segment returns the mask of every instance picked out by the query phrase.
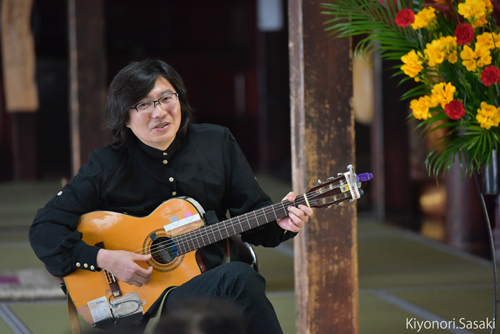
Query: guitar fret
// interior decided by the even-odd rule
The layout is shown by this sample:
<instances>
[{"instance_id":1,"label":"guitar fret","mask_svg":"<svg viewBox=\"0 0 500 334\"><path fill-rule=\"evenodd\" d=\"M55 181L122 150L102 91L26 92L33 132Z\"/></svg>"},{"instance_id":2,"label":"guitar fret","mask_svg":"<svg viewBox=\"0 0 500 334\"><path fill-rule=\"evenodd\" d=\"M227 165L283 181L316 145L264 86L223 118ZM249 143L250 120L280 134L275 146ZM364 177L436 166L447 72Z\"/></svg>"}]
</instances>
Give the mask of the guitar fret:
<instances>
[{"instance_id":1,"label":"guitar fret","mask_svg":"<svg viewBox=\"0 0 500 334\"><path fill-rule=\"evenodd\" d=\"M199 233L199 235L197 239L198 241L198 248L200 248L208 244L206 242L205 240L205 237L204 232L202 229Z\"/></svg>"},{"instance_id":2,"label":"guitar fret","mask_svg":"<svg viewBox=\"0 0 500 334\"><path fill-rule=\"evenodd\" d=\"M258 226L260 226L258 216L257 218L256 211L253 211L254 214L256 219L257 225Z\"/></svg>"},{"instance_id":3,"label":"guitar fret","mask_svg":"<svg viewBox=\"0 0 500 334\"><path fill-rule=\"evenodd\" d=\"M177 249L178 249L178 253L183 254L188 253L185 250L184 246L180 243L176 243ZM182 247L184 249L181 249L181 245Z\"/></svg>"},{"instance_id":4,"label":"guitar fret","mask_svg":"<svg viewBox=\"0 0 500 334\"><path fill-rule=\"evenodd\" d=\"M253 228L252 227L250 223L250 221L248 217L248 214L245 214L245 217L247 221L249 229Z\"/></svg>"},{"instance_id":5,"label":"guitar fret","mask_svg":"<svg viewBox=\"0 0 500 334\"><path fill-rule=\"evenodd\" d=\"M222 237L222 232L221 234L220 229L217 230L219 230L220 240L224 239L224 237Z\"/></svg>"},{"instance_id":6,"label":"guitar fret","mask_svg":"<svg viewBox=\"0 0 500 334\"><path fill-rule=\"evenodd\" d=\"M240 216L237 216L237 217L240 227L241 230L240 233L244 231L243 227L242 226L241 219L240 221Z\"/></svg>"},{"instance_id":7,"label":"guitar fret","mask_svg":"<svg viewBox=\"0 0 500 334\"><path fill-rule=\"evenodd\" d=\"M213 239L213 243L217 241L217 239L215 235L215 233L213 229L213 226L211 230L210 233L211 231L211 236L212 236L214 240ZM210 241L210 238L209 239Z\"/></svg>"},{"instance_id":8,"label":"guitar fret","mask_svg":"<svg viewBox=\"0 0 500 334\"><path fill-rule=\"evenodd\" d=\"M286 213L287 211L284 205L284 202L281 202L283 209L283 213L286 217Z\"/></svg>"},{"instance_id":9,"label":"guitar fret","mask_svg":"<svg viewBox=\"0 0 500 334\"><path fill-rule=\"evenodd\" d=\"M196 249L196 246L195 246L193 238L189 238L188 241L190 241L193 247L192 246L192 250L191 248L190 251Z\"/></svg>"},{"instance_id":10,"label":"guitar fret","mask_svg":"<svg viewBox=\"0 0 500 334\"><path fill-rule=\"evenodd\" d=\"M197 236L195 239L197 243L197 247L198 249L201 248L199 241L199 240L201 236Z\"/></svg>"},{"instance_id":11,"label":"guitar fret","mask_svg":"<svg viewBox=\"0 0 500 334\"><path fill-rule=\"evenodd\" d=\"M236 232L234 224L230 224L233 229L234 235L235 235L239 234ZM232 219L229 220L232 221Z\"/></svg>"},{"instance_id":12,"label":"guitar fret","mask_svg":"<svg viewBox=\"0 0 500 334\"><path fill-rule=\"evenodd\" d=\"M271 207L273 211L275 218L275 220L278 220L279 219L275 211L274 206L273 204Z\"/></svg>"},{"instance_id":13,"label":"guitar fret","mask_svg":"<svg viewBox=\"0 0 500 334\"><path fill-rule=\"evenodd\" d=\"M228 237L229 235L227 229L227 227L223 224L221 224L219 229L221 232L221 238L224 239Z\"/></svg>"},{"instance_id":14,"label":"guitar fret","mask_svg":"<svg viewBox=\"0 0 500 334\"><path fill-rule=\"evenodd\" d=\"M204 236L203 237L204 244L207 245L211 244L210 236L209 232L211 232L207 230Z\"/></svg>"},{"instance_id":15,"label":"guitar fret","mask_svg":"<svg viewBox=\"0 0 500 334\"><path fill-rule=\"evenodd\" d=\"M266 221L266 223L269 223L268 216L267 218L267 214L264 209L263 207L262 210L262 211L264 215L264 217Z\"/></svg>"}]
</instances>

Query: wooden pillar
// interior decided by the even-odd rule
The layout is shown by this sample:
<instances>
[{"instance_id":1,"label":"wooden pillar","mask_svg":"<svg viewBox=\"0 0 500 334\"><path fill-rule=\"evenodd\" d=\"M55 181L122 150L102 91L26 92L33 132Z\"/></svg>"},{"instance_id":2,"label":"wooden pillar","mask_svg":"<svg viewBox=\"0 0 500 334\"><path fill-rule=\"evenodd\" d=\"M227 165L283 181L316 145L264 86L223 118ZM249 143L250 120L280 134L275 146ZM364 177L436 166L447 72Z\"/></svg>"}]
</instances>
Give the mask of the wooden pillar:
<instances>
[{"instance_id":1,"label":"wooden pillar","mask_svg":"<svg viewBox=\"0 0 500 334\"><path fill-rule=\"evenodd\" d=\"M348 163L355 166L354 135L354 120L349 101L353 96L352 80L351 39L333 39L325 32L323 23L327 18L321 15L320 1L289 0L289 31L292 137L292 175L295 192L301 193L315 184L318 178L324 179L346 171ZM328 210L317 210L305 229L295 239L295 286L298 333L358 333L358 283L356 226L357 216L355 203L348 204Z\"/></svg>"},{"instance_id":2,"label":"wooden pillar","mask_svg":"<svg viewBox=\"0 0 500 334\"><path fill-rule=\"evenodd\" d=\"M4 158L4 164L10 164L12 160L12 175L14 180L35 180L37 175L36 112L39 108L38 93L35 77L36 61L33 36L30 25L33 6L33 0L4 0L1 4L1 38L2 82L2 109L13 114L8 116L1 116L2 120L10 119L10 130L6 123L0 122L0 129L3 139L9 137L10 150L3 147L1 152L8 154Z\"/></svg>"},{"instance_id":3,"label":"wooden pillar","mask_svg":"<svg viewBox=\"0 0 500 334\"><path fill-rule=\"evenodd\" d=\"M104 13L104 0L68 0L70 72L70 123L72 158L72 171L75 175L80 165L86 162L90 151L109 143L104 124L104 110L107 90L106 73Z\"/></svg>"}]
</instances>

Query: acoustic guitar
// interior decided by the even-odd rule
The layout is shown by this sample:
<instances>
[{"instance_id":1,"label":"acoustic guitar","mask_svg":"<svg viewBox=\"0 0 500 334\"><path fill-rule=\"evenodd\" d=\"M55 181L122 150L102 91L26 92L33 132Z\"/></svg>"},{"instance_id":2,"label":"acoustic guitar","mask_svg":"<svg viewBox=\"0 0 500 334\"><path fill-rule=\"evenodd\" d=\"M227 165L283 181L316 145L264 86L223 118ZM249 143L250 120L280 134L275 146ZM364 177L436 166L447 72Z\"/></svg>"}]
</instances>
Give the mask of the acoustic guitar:
<instances>
[{"instance_id":1,"label":"acoustic guitar","mask_svg":"<svg viewBox=\"0 0 500 334\"><path fill-rule=\"evenodd\" d=\"M352 166L348 166L349 171L319 183L306 193L298 196L294 202L285 201L213 224L206 225L204 219L204 209L194 200L187 197L177 197L164 202L148 216L139 218L119 213L104 211L96 211L81 216L77 229L83 234L83 239L86 243L112 250L124 250L142 254L152 254L151 260L142 265L146 268L150 266L154 267L152 278L146 285L138 287L121 282L105 270L98 271L78 270L64 277L66 288L80 316L94 326L102 328L114 326L126 318L132 319L142 316L162 294L167 288L181 285L194 277L203 273L204 268L196 251L203 247L239 234L288 215L288 207L302 205L318 208L341 204L346 201L352 201L359 198L363 194L362 186L373 177L368 173L357 175L352 171Z\"/></svg>"}]
</instances>

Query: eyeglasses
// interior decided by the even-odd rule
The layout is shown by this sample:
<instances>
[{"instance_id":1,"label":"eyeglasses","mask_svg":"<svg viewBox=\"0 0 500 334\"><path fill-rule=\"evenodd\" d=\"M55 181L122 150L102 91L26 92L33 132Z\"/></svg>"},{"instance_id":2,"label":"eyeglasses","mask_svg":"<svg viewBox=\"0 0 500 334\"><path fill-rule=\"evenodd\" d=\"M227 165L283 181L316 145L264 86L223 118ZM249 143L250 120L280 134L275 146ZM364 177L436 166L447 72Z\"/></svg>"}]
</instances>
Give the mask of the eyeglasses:
<instances>
[{"instance_id":1,"label":"eyeglasses","mask_svg":"<svg viewBox=\"0 0 500 334\"><path fill-rule=\"evenodd\" d=\"M157 100L151 101L143 101L138 103L130 109L134 109L138 112L143 113L153 112L157 102L160 106L166 106L171 104L175 102L178 98L178 93L168 93L163 96Z\"/></svg>"}]
</instances>

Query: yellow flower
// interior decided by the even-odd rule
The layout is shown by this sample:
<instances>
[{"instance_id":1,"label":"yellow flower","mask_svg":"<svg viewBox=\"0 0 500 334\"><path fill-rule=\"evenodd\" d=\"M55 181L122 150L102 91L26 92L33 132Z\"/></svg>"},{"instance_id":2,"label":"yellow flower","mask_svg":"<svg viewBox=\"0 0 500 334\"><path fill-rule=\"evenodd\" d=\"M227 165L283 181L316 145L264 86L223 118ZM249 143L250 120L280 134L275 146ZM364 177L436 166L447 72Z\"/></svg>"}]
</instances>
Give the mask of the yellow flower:
<instances>
[{"instance_id":1,"label":"yellow flower","mask_svg":"<svg viewBox=\"0 0 500 334\"><path fill-rule=\"evenodd\" d=\"M416 50L412 50L406 55L401 57L402 63L403 61L404 65L402 65L401 70L405 72L404 73L412 78L413 78L418 75L423 68L422 63L423 62L415 51Z\"/></svg>"},{"instance_id":2,"label":"yellow flower","mask_svg":"<svg viewBox=\"0 0 500 334\"><path fill-rule=\"evenodd\" d=\"M426 44L426 48L424 51L424 53L428 61L429 66L433 67L437 64L441 64L443 62L444 58L444 54L445 53L441 52L442 46L442 42L439 40L434 40L430 43Z\"/></svg>"},{"instance_id":3,"label":"yellow flower","mask_svg":"<svg viewBox=\"0 0 500 334\"><path fill-rule=\"evenodd\" d=\"M437 23L435 12L435 9L431 7L425 7L419 12L415 14L415 20L413 24L411 24L412 28L416 30L422 28L433 28Z\"/></svg>"},{"instance_id":4,"label":"yellow flower","mask_svg":"<svg viewBox=\"0 0 500 334\"><path fill-rule=\"evenodd\" d=\"M495 45L494 42L492 34L488 32L486 32L482 34L477 36L477 41L475 45L477 51L478 46L479 47L486 47L490 49L494 48Z\"/></svg>"},{"instance_id":5,"label":"yellow flower","mask_svg":"<svg viewBox=\"0 0 500 334\"><path fill-rule=\"evenodd\" d=\"M431 92L431 98L432 102L437 106L439 103L443 109L445 108L446 104L447 104L453 100L453 96L456 90L456 88L450 83L439 83L435 85L434 86Z\"/></svg>"},{"instance_id":6,"label":"yellow flower","mask_svg":"<svg viewBox=\"0 0 500 334\"><path fill-rule=\"evenodd\" d=\"M442 37L438 40L434 40L430 43L426 44L426 49L423 51L428 61L429 66L433 67L437 64L441 64L445 59L454 64L457 60L456 47L457 49L456 37L452 36L445 36L447 37Z\"/></svg>"},{"instance_id":7,"label":"yellow flower","mask_svg":"<svg viewBox=\"0 0 500 334\"><path fill-rule=\"evenodd\" d=\"M493 43L494 41L494 47L499 48L500 46L500 33L496 34L498 33L492 33Z\"/></svg>"},{"instance_id":8,"label":"yellow flower","mask_svg":"<svg viewBox=\"0 0 500 334\"><path fill-rule=\"evenodd\" d=\"M476 48L475 54L477 59L476 63L478 67L483 67L487 65L491 64L492 59L489 48L485 47L479 47L481 48Z\"/></svg>"},{"instance_id":9,"label":"yellow flower","mask_svg":"<svg viewBox=\"0 0 500 334\"><path fill-rule=\"evenodd\" d=\"M480 123L480 126L486 129L490 129L492 125L496 127L500 124L500 114L499 109L492 105L490 105L484 102L481 102L481 108L477 110L478 114L476 116L477 121Z\"/></svg>"},{"instance_id":10,"label":"yellow flower","mask_svg":"<svg viewBox=\"0 0 500 334\"><path fill-rule=\"evenodd\" d=\"M445 59L449 61L449 62L453 64L457 62L458 59L456 49L457 51L457 41L456 43L457 38L454 36L448 36L444 37L441 37L440 40L442 43L442 49L445 54Z\"/></svg>"},{"instance_id":11,"label":"yellow flower","mask_svg":"<svg viewBox=\"0 0 500 334\"><path fill-rule=\"evenodd\" d=\"M483 2L487 11L487 13L491 13L493 10L493 6L491 0L481 0L479 1Z\"/></svg>"},{"instance_id":12,"label":"yellow flower","mask_svg":"<svg viewBox=\"0 0 500 334\"><path fill-rule=\"evenodd\" d=\"M458 10L459 14L469 21L474 28L484 26L487 22L486 16L492 12L492 5L490 0L466 0L465 2L458 5Z\"/></svg>"},{"instance_id":13,"label":"yellow flower","mask_svg":"<svg viewBox=\"0 0 500 334\"><path fill-rule=\"evenodd\" d=\"M451 64L455 64L458 60L458 57L456 52L455 52L451 54L446 58Z\"/></svg>"},{"instance_id":14,"label":"yellow flower","mask_svg":"<svg viewBox=\"0 0 500 334\"><path fill-rule=\"evenodd\" d=\"M434 107L437 105L432 100L430 96L423 96L416 100L415 99L410 102L410 107L412 110L413 115L416 119L423 120L427 120L427 119L432 117L431 113L429 112L429 108Z\"/></svg>"},{"instance_id":15,"label":"yellow flower","mask_svg":"<svg viewBox=\"0 0 500 334\"><path fill-rule=\"evenodd\" d=\"M460 56L462 60L462 64L466 67L468 71L474 71L476 68L476 59L475 61L476 56L475 52L467 45L465 45L462 52L461 51Z\"/></svg>"}]
</instances>

